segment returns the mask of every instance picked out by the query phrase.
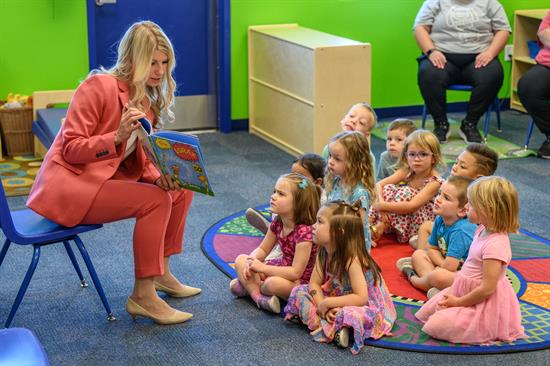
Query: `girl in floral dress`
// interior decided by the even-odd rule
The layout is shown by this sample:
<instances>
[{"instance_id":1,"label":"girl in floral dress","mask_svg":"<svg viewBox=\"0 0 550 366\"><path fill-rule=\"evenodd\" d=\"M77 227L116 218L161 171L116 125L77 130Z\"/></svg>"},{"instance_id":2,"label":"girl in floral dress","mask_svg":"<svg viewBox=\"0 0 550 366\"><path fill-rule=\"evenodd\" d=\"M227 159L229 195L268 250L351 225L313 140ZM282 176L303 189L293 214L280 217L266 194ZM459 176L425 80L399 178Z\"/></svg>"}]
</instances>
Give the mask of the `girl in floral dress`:
<instances>
[{"instance_id":1,"label":"girl in floral dress","mask_svg":"<svg viewBox=\"0 0 550 366\"><path fill-rule=\"evenodd\" d=\"M433 212L434 198L437 194L443 181L436 168L443 164L438 138L432 133L425 130L417 130L407 137L402 155L398 164L398 170L392 175L378 182L376 186L378 201L372 205L369 214L369 219L373 243L379 239L382 233L395 232L398 242L408 242L411 237L417 234L419 226L425 221L429 220L434 221L436 216Z\"/></svg>"},{"instance_id":2,"label":"girl in floral dress","mask_svg":"<svg viewBox=\"0 0 550 366\"><path fill-rule=\"evenodd\" d=\"M364 232L360 212L360 203L353 206L340 202L331 202L321 207L317 215L317 220L313 227L313 240L319 247L315 266L309 284L294 287L285 308L286 315L285 319L289 320L297 318L307 325L315 341L328 343L334 340L339 347L347 347L350 343L350 328L353 332L353 344L350 352L357 354L369 338L377 339L385 335L389 335L396 317L396 312L388 290L381 275L379 267L366 250L364 243Z\"/></svg>"}]
</instances>

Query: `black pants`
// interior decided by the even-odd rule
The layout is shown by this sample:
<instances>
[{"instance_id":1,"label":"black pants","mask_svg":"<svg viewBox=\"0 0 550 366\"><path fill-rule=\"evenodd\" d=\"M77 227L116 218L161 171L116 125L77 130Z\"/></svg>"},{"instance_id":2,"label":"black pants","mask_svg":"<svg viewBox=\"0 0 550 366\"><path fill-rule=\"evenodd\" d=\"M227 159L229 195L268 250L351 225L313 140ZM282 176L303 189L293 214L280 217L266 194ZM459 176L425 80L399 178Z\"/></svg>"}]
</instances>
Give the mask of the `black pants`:
<instances>
[{"instance_id":1,"label":"black pants","mask_svg":"<svg viewBox=\"0 0 550 366\"><path fill-rule=\"evenodd\" d=\"M446 107L446 87L452 84L462 84L471 85L472 89L466 115L465 120L471 123L476 124L496 97L503 81L503 68L497 57L484 67L476 69L474 65L477 54L445 54L447 62L443 70L436 68L426 56L419 57L418 84L423 98L429 112L432 116L436 125L447 122Z\"/></svg>"},{"instance_id":2,"label":"black pants","mask_svg":"<svg viewBox=\"0 0 550 366\"><path fill-rule=\"evenodd\" d=\"M518 95L523 105L527 111L533 118L535 123L542 133L549 137L550 135L550 68L542 65L535 65L518 81Z\"/></svg>"}]
</instances>

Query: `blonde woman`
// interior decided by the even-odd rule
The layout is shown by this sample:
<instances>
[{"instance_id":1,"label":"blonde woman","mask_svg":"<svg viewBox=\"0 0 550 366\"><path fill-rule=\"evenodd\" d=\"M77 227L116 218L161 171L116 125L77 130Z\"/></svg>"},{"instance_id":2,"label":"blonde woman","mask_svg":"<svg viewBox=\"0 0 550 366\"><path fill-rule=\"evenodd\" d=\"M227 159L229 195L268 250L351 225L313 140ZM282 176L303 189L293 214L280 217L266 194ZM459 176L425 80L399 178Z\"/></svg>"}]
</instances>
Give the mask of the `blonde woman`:
<instances>
[{"instance_id":1,"label":"blonde woman","mask_svg":"<svg viewBox=\"0 0 550 366\"><path fill-rule=\"evenodd\" d=\"M170 272L170 256L181 252L185 222L193 196L192 191L178 190L171 178L162 176L146 157L137 139L135 130L139 127L138 118L146 117L157 126L174 118L171 108L173 104L175 85L172 74L175 65L174 52L170 41L159 26L149 20L133 24L127 31L120 42L117 62L110 70L93 70L77 89L68 110L66 120L45 158L34 184L27 203L30 208L51 220L64 226L105 223L130 218L136 218L133 239L135 278L134 289L126 304L126 310L132 317L141 316L149 318L160 324L182 323L193 315L173 309L157 295L156 289L174 297L184 297L198 294L200 289L184 285Z\"/></svg>"}]
</instances>

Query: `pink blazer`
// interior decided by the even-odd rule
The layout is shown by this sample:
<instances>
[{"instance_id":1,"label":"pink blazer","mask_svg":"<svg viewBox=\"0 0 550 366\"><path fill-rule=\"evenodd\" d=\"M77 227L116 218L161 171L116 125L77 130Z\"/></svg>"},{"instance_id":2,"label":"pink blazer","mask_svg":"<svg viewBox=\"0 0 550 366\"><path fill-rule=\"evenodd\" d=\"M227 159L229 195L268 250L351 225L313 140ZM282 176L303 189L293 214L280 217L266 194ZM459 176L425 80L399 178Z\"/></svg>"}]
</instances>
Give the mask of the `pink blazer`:
<instances>
[{"instance_id":1,"label":"pink blazer","mask_svg":"<svg viewBox=\"0 0 550 366\"><path fill-rule=\"evenodd\" d=\"M108 179L115 178L153 183L161 174L146 157L141 146L137 144L136 150L126 160L122 160L127 143L122 143L115 147L114 141L120 122L123 106L129 101L129 89L127 84L110 75L99 74L87 78L76 91L70 104L65 121L46 155L32 187L27 203L28 207L45 217L64 226L74 226L80 223L88 211L100 188ZM149 111L148 118L153 121L153 115Z\"/></svg>"}]
</instances>

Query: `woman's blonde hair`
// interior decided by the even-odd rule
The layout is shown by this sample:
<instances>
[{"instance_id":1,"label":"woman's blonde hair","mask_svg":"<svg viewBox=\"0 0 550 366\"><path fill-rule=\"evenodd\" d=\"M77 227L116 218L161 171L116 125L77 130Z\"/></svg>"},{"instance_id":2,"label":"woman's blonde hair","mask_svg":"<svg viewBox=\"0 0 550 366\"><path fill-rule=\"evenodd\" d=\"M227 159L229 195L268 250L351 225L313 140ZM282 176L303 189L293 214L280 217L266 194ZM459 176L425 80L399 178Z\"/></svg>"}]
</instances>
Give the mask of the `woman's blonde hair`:
<instances>
[{"instance_id":1,"label":"woman's blonde hair","mask_svg":"<svg viewBox=\"0 0 550 366\"><path fill-rule=\"evenodd\" d=\"M408 135L405 141L403 151L397 166L399 168L409 168L407 154L409 147L413 144L417 145L420 149L431 152L433 160L432 165L432 169L438 167L445 167L445 164L442 158L439 141L433 133L429 131L420 129L415 131Z\"/></svg>"},{"instance_id":2,"label":"woman's blonde hair","mask_svg":"<svg viewBox=\"0 0 550 366\"><path fill-rule=\"evenodd\" d=\"M330 227L330 239L334 246L334 252L328 265L328 270L343 281L349 280L344 274L348 272L353 259L357 257L363 269L363 270L370 269L376 284L380 284L381 272L380 268L368 252L365 245L364 226L360 213L361 206L359 201L353 205L338 201L328 202L323 207L329 208L331 215L328 220ZM323 278L328 255L327 250L323 247L319 245L318 254L318 269L322 271L321 278Z\"/></svg>"},{"instance_id":3,"label":"woman's blonde hair","mask_svg":"<svg viewBox=\"0 0 550 366\"><path fill-rule=\"evenodd\" d=\"M175 118L173 111L174 97L176 86L172 73L175 67L175 57L173 47L169 39L160 27L152 21L143 21L132 24L120 41L118 48L118 55L116 64L109 69L93 70L91 74L98 73L109 73L118 79L128 83L130 90L130 104L143 111L142 100L147 97L151 103L151 108L155 116L155 121L162 125L166 121L173 122ZM166 72L160 85L156 87L151 87L146 84L150 73L152 59L155 51L159 51L167 55L168 63Z\"/></svg>"},{"instance_id":4,"label":"woman's blonde hair","mask_svg":"<svg viewBox=\"0 0 550 366\"><path fill-rule=\"evenodd\" d=\"M316 215L320 205L321 188L302 175L297 173L289 173L279 177L279 179L283 179L289 182L291 186L291 192L293 196L293 220L295 225L305 224L306 225L313 225L316 221Z\"/></svg>"},{"instance_id":5,"label":"woman's blonde hair","mask_svg":"<svg viewBox=\"0 0 550 366\"><path fill-rule=\"evenodd\" d=\"M476 179L468 188L468 198L469 202L481 217L485 218L487 222L486 228L492 232L507 233L515 233L519 228L519 201L517 191L512 183L503 177L495 176L487 176Z\"/></svg>"},{"instance_id":6,"label":"woman's blonde hair","mask_svg":"<svg viewBox=\"0 0 550 366\"><path fill-rule=\"evenodd\" d=\"M345 131L336 135L331 139L331 143L337 142L341 144L346 152L346 158L345 167L346 175L345 179L346 183L346 194L349 194L360 182L368 192L372 201L376 198L373 165L368 140L362 133L351 131ZM325 177L325 188L327 193L330 193L333 189L335 175L327 169Z\"/></svg>"}]
</instances>

